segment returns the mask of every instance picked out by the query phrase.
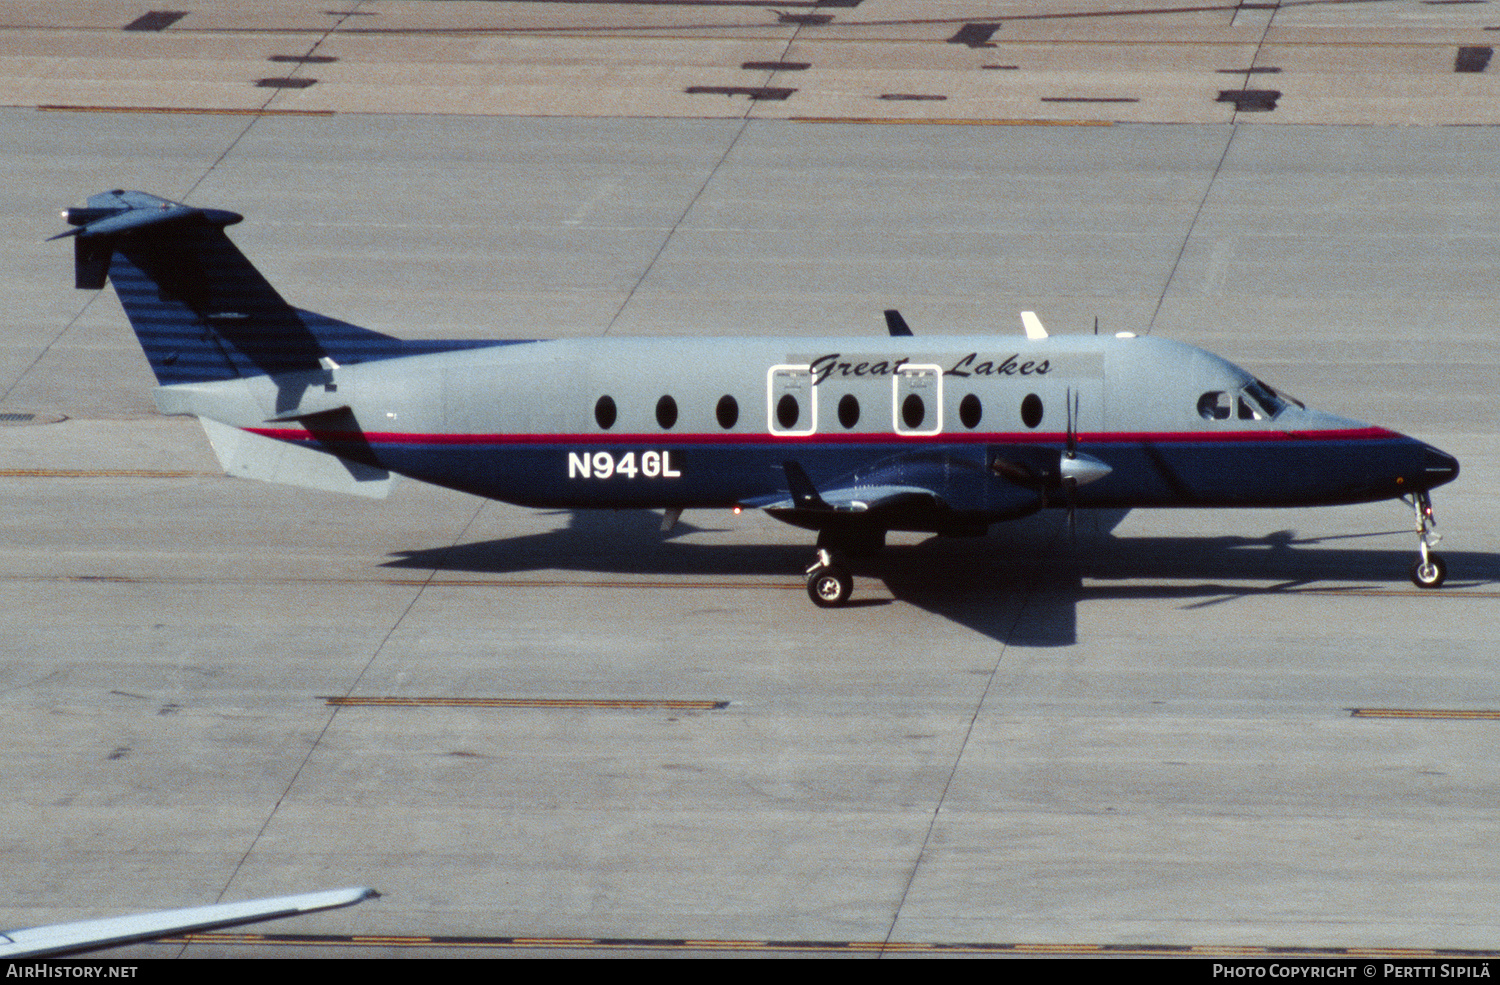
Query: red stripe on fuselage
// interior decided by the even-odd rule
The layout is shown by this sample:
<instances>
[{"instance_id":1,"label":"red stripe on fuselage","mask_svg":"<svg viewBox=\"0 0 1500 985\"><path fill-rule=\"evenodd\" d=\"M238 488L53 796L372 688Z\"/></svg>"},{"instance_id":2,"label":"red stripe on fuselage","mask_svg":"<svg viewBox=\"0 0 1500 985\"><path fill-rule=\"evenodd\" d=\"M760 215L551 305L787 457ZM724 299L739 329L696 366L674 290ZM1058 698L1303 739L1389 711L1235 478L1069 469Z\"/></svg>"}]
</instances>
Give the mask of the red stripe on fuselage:
<instances>
[{"instance_id":1,"label":"red stripe on fuselage","mask_svg":"<svg viewBox=\"0 0 1500 985\"><path fill-rule=\"evenodd\" d=\"M680 445L884 444L1057 444L1067 441L1066 433L1010 433L946 432L933 435L908 435L892 433L817 433L806 435L785 435L762 433L712 433L696 434L666 433L514 434L465 434L339 431L313 433L306 430L256 427L245 431L279 440L294 441L314 440L363 442L385 445ZM1080 444L1223 443L1377 440L1403 437L1398 433L1382 427L1369 426L1358 428L1295 431L1269 430L1160 432L1084 432L1075 436Z\"/></svg>"}]
</instances>

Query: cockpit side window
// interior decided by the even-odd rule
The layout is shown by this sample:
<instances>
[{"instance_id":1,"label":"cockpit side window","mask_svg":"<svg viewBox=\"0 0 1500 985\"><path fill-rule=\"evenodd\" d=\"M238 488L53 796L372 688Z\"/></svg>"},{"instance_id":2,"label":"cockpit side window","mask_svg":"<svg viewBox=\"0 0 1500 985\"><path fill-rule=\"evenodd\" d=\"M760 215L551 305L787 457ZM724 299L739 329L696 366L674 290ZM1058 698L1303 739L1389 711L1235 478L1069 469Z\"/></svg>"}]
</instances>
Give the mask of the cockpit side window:
<instances>
[{"instance_id":1,"label":"cockpit side window","mask_svg":"<svg viewBox=\"0 0 1500 985\"><path fill-rule=\"evenodd\" d=\"M1206 420L1226 420L1230 418L1233 405L1233 399L1229 393L1221 391L1213 391L1202 394L1198 402L1198 413Z\"/></svg>"}]
</instances>

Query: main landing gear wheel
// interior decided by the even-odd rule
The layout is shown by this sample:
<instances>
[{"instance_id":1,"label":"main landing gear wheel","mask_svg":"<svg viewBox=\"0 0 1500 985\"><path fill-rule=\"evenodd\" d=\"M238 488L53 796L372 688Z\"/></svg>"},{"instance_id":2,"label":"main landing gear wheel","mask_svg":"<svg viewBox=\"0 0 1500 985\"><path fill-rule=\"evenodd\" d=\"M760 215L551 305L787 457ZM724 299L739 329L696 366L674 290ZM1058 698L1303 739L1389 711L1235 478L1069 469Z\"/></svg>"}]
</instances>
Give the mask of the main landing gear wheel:
<instances>
[{"instance_id":1,"label":"main landing gear wheel","mask_svg":"<svg viewBox=\"0 0 1500 985\"><path fill-rule=\"evenodd\" d=\"M1437 532L1434 512L1428 492L1421 492L1413 495L1410 500L1414 510L1417 532L1419 539L1419 558L1412 567L1410 573L1411 580L1418 588L1435 589L1441 586L1446 578L1446 565L1442 558L1430 550L1441 541L1441 535Z\"/></svg>"},{"instance_id":2,"label":"main landing gear wheel","mask_svg":"<svg viewBox=\"0 0 1500 985\"><path fill-rule=\"evenodd\" d=\"M1434 589L1440 587L1446 579L1446 565L1442 558L1434 553L1428 553L1425 561L1419 560L1413 565L1410 573L1412 582L1419 588Z\"/></svg>"},{"instance_id":3,"label":"main landing gear wheel","mask_svg":"<svg viewBox=\"0 0 1500 985\"><path fill-rule=\"evenodd\" d=\"M820 549L812 566L808 568L806 585L809 597L819 607L830 608L844 605L852 595L853 577L846 567L836 561L827 549Z\"/></svg>"}]
</instances>

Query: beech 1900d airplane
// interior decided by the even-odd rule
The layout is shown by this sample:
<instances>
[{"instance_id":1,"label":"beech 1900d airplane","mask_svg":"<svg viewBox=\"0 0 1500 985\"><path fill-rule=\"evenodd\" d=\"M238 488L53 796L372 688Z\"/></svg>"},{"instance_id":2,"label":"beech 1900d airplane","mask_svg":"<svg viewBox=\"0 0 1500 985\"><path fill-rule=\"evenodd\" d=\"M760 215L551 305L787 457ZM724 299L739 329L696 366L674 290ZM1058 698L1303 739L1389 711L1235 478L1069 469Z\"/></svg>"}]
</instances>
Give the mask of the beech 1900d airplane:
<instances>
[{"instance_id":1,"label":"beech 1900d airplane","mask_svg":"<svg viewBox=\"0 0 1500 985\"><path fill-rule=\"evenodd\" d=\"M559 508L665 508L667 530L686 508L756 508L818 534L818 551L806 577L810 598L823 607L847 602L854 584L844 557L880 549L889 530L980 536L993 524L1048 508L1315 506L1404 498L1413 508L1420 551L1410 575L1418 586L1436 588L1445 579L1429 491L1457 477L1457 460L1413 437L1306 408L1221 358L1186 344L1129 334L1049 337L1034 313L1022 312L1024 337L915 337L897 311L886 311L886 337L599 339L536 341L405 341L289 306L224 234L241 215L116 189L63 212L75 242L77 288L98 290L111 281L160 385L155 400L162 413L197 415L229 474L382 496L394 474L524 506Z\"/></svg>"}]
</instances>

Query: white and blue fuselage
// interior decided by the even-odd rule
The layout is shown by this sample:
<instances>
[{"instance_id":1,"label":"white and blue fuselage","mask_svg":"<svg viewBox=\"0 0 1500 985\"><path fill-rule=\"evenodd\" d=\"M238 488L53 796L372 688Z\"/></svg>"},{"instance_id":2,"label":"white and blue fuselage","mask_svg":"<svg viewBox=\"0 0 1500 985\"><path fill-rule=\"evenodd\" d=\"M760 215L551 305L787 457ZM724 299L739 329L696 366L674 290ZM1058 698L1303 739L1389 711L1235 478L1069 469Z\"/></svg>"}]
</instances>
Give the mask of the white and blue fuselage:
<instances>
[{"instance_id":1,"label":"white and blue fuselage","mask_svg":"<svg viewBox=\"0 0 1500 985\"><path fill-rule=\"evenodd\" d=\"M570 508L664 507L670 524L685 507L753 507L819 533L820 553L808 580L813 600L826 605L847 600L851 580L832 552L877 550L891 529L967 536L1046 507L1310 506L1409 498L1417 511L1421 556L1412 578L1427 588L1442 582L1427 491L1456 477L1459 463L1430 445L1387 429L1310 410L1225 360L1190 345L1135 335L1049 337L1034 313L1021 313L1026 335L913 336L898 312L886 312L889 337L586 339L517 342L403 341L289 306L223 233L240 216L116 189L68 211L79 288L113 284L160 385L156 397L162 412L198 415L230 473L364 493L396 474L521 505Z\"/></svg>"}]
</instances>

